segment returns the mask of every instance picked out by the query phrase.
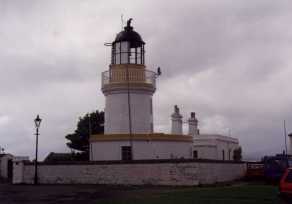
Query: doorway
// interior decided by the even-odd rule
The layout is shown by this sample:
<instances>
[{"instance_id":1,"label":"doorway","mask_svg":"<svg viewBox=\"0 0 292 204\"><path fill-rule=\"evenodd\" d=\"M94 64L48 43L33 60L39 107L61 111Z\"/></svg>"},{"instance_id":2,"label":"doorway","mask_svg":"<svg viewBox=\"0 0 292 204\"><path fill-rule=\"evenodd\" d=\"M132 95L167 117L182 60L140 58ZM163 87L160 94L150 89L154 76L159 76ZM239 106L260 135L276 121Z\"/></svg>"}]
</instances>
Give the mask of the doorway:
<instances>
[{"instance_id":1,"label":"doorway","mask_svg":"<svg viewBox=\"0 0 292 204\"><path fill-rule=\"evenodd\" d=\"M9 161L8 159L7 166L7 175L8 181L10 181L11 183L13 176L13 163L11 159Z\"/></svg>"}]
</instances>

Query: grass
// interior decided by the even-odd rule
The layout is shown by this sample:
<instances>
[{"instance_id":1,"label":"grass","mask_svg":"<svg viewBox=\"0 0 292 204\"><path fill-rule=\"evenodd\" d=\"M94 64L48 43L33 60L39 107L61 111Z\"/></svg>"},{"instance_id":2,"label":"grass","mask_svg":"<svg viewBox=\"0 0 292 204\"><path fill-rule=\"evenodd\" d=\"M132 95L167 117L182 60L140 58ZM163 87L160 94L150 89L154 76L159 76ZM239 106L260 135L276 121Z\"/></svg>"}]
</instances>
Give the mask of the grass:
<instances>
[{"instance_id":1,"label":"grass","mask_svg":"<svg viewBox=\"0 0 292 204\"><path fill-rule=\"evenodd\" d=\"M133 189L123 193L124 196L118 196L109 200L105 200L97 203L118 204L132 204L136 203L143 204L149 203L154 204L159 204L163 203L172 204L188 204L192 203L201 204L269 204L282 203L279 199L277 195L277 187L268 185L252 185L245 184L236 186L216 187L202 187L165 189L150 191Z\"/></svg>"}]
</instances>

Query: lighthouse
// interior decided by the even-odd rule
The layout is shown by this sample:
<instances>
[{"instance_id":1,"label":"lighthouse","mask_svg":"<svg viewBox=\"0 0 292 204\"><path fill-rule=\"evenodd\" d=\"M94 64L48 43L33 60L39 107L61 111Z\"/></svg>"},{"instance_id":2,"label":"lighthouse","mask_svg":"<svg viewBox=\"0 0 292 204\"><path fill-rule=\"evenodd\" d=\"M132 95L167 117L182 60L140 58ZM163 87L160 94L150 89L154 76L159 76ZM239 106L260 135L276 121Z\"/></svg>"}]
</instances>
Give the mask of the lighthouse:
<instances>
[{"instance_id":1,"label":"lighthouse","mask_svg":"<svg viewBox=\"0 0 292 204\"><path fill-rule=\"evenodd\" d=\"M111 56L109 68L101 74L102 79L101 90L105 97L105 113L104 134L100 135L90 135L90 160L94 161L117 160L122 160L126 161L131 160L160 159L192 158L192 151L193 137L190 135L183 135L182 131L178 131L181 126L181 119L177 106L173 115L172 113L174 128L177 131L172 131L172 134L158 133L153 133L153 112L152 97L156 90L156 79L161 72L159 68L156 72L146 69L145 56L145 43L139 33L135 31L131 24L132 19L129 19L126 26L116 36L113 42L108 44L111 46Z\"/></svg>"},{"instance_id":2,"label":"lighthouse","mask_svg":"<svg viewBox=\"0 0 292 204\"><path fill-rule=\"evenodd\" d=\"M105 121L104 134L130 134L153 133L153 122L152 97L155 91L155 87L156 73L146 69L145 62L145 43L142 39L139 33L137 33L131 25L132 19L129 19L124 30L117 34L116 38L111 44L111 63L109 66L109 70L102 73L102 91L105 97Z\"/></svg>"}]
</instances>

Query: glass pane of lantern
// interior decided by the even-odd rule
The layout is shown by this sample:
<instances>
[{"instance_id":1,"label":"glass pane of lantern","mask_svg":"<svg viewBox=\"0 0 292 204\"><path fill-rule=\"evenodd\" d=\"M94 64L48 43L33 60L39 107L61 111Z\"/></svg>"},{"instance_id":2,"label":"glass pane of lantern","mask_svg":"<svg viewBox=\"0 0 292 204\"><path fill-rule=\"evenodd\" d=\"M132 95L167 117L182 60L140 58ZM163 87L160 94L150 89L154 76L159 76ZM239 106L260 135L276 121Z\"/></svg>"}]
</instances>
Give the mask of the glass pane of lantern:
<instances>
[{"instance_id":1,"label":"glass pane of lantern","mask_svg":"<svg viewBox=\"0 0 292 204\"><path fill-rule=\"evenodd\" d=\"M141 53L137 53L137 64L142 64L141 61Z\"/></svg>"},{"instance_id":2,"label":"glass pane of lantern","mask_svg":"<svg viewBox=\"0 0 292 204\"><path fill-rule=\"evenodd\" d=\"M128 54L129 47L128 44L129 46L129 42L125 41L126 42L121 42L121 64L124 64L128 63L128 56L129 52Z\"/></svg>"},{"instance_id":3,"label":"glass pane of lantern","mask_svg":"<svg viewBox=\"0 0 292 204\"><path fill-rule=\"evenodd\" d=\"M118 54L120 53L116 54L116 60L115 64L120 64L121 63L120 60L120 54Z\"/></svg>"},{"instance_id":4,"label":"glass pane of lantern","mask_svg":"<svg viewBox=\"0 0 292 204\"><path fill-rule=\"evenodd\" d=\"M115 51L116 53L120 53L121 49L120 51L120 43L119 42L115 44Z\"/></svg>"},{"instance_id":5,"label":"glass pane of lantern","mask_svg":"<svg viewBox=\"0 0 292 204\"><path fill-rule=\"evenodd\" d=\"M137 47L137 64L142 64L141 55L141 49L142 51L141 47Z\"/></svg>"},{"instance_id":6,"label":"glass pane of lantern","mask_svg":"<svg viewBox=\"0 0 292 204\"><path fill-rule=\"evenodd\" d=\"M114 58L115 58L114 63L116 64L120 64L120 56L121 48L120 43L116 43L115 45L115 49Z\"/></svg>"},{"instance_id":7,"label":"glass pane of lantern","mask_svg":"<svg viewBox=\"0 0 292 204\"><path fill-rule=\"evenodd\" d=\"M131 64L135 64L136 63L135 60L136 57L135 48L131 48L130 51L130 62Z\"/></svg>"},{"instance_id":8,"label":"glass pane of lantern","mask_svg":"<svg viewBox=\"0 0 292 204\"><path fill-rule=\"evenodd\" d=\"M128 52L128 49L129 45L128 47L129 42L125 41L123 42L121 42L121 51L124 52Z\"/></svg>"}]
</instances>

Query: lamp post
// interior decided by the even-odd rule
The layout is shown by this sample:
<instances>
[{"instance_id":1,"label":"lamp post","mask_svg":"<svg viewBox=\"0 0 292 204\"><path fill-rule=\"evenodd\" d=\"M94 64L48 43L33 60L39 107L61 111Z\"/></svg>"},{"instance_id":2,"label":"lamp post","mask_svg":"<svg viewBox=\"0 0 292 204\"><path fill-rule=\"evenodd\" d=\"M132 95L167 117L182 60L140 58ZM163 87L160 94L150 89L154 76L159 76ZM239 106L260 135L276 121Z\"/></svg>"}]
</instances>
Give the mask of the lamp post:
<instances>
[{"instance_id":1,"label":"lamp post","mask_svg":"<svg viewBox=\"0 0 292 204\"><path fill-rule=\"evenodd\" d=\"M35 171L34 180L34 184L38 184L38 174L37 170L38 166L38 142L39 130L40 124L42 120L39 116L38 114L34 121L35 122L36 132L36 142L35 157Z\"/></svg>"}]
</instances>

